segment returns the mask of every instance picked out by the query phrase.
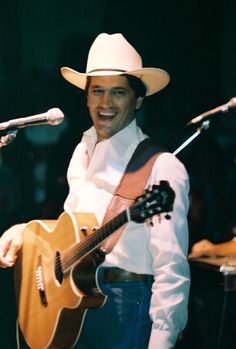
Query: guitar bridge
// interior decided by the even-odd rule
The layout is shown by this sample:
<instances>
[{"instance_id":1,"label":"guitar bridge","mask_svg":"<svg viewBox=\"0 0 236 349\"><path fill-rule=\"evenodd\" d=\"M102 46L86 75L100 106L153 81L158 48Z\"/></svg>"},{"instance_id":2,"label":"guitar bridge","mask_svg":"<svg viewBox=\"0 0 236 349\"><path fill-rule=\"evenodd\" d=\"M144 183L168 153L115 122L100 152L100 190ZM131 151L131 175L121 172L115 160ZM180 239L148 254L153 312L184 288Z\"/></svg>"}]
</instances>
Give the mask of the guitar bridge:
<instances>
[{"instance_id":1,"label":"guitar bridge","mask_svg":"<svg viewBox=\"0 0 236 349\"><path fill-rule=\"evenodd\" d=\"M47 306L48 304L46 296L44 281L43 276L42 258L42 257L40 254L38 257L38 261L36 271L36 280L37 288L38 288L41 301L44 306Z\"/></svg>"}]
</instances>

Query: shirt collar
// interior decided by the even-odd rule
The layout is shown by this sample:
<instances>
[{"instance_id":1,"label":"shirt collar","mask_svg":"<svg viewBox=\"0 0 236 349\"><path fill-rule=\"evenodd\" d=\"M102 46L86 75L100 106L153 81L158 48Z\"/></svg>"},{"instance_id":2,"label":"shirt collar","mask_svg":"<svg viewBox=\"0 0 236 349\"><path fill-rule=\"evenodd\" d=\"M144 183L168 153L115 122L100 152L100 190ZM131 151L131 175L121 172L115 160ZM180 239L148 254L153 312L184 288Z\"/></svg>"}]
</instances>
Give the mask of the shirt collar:
<instances>
[{"instance_id":1,"label":"shirt collar","mask_svg":"<svg viewBox=\"0 0 236 349\"><path fill-rule=\"evenodd\" d=\"M113 148L117 149L123 156L130 147L135 148L140 142L142 140L147 137L147 136L142 133L141 129L137 125L135 118L131 123L114 135L108 139L102 141L100 144L109 145ZM91 158L95 147L97 142L97 133L93 125L91 128L84 132L82 142L85 142L87 146L87 151L90 158Z\"/></svg>"}]
</instances>

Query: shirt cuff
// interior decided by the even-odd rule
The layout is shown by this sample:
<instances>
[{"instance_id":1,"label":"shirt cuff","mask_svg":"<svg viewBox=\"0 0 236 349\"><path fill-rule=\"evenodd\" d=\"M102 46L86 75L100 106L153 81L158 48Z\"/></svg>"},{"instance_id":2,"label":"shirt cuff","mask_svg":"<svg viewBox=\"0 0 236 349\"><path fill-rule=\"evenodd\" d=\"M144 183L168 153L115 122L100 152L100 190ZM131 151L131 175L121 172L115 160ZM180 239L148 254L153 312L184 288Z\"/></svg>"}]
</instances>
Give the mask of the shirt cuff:
<instances>
[{"instance_id":1,"label":"shirt cuff","mask_svg":"<svg viewBox=\"0 0 236 349\"><path fill-rule=\"evenodd\" d=\"M176 340L177 340L177 336L174 335L169 331L160 330L156 329L152 329L150 337L148 349L174 349Z\"/></svg>"}]
</instances>

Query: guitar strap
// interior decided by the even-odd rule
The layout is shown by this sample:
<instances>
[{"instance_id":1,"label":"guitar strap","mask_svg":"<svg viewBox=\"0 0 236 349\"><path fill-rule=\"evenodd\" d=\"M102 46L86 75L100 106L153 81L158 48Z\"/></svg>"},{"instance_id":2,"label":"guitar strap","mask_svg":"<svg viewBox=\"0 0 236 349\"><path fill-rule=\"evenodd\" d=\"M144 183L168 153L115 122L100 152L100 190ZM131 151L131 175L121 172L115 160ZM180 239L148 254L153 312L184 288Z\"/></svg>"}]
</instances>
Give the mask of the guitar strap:
<instances>
[{"instance_id":1,"label":"guitar strap","mask_svg":"<svg viewBox=\"0 0 236 349\"><path fill-rule=\"evenodd\" d=\"M102 224L103 225L119 214L119 213L132 205L137 197L142 195L153 166L157 158L164 150L149 138L147 138L139 143L134 152L116 189L113 197L107 208ZM113 248L120 237L126 226L126 224L119 229L100 246L105 253L110 253Z\"/></svg>"}]
</instances>

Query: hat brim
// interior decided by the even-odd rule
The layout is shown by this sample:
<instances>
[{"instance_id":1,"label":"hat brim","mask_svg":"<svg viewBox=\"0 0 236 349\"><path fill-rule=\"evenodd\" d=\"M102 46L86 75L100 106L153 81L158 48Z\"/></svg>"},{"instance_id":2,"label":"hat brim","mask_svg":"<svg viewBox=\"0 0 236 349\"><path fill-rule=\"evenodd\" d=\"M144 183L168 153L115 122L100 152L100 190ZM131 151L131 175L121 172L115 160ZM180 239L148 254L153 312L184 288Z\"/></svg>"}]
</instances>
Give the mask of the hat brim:
<instances>
[{"instance_id":1,"label":"hat brim","mask_svg":"<svg viewBox=\"0 0 236 349\"><path fill-rule=\"evenodd\" d=\"M146 96L148 96L160 91L167 86L170 80L169 74L164 70L157 68L144 68L132 71L127 71L123 73L123 72L109 70L97 71L89 73L81 73L77 71L67 67L61 67L61 74L67 81L83 90L85 89L86 85L87 76L101 76L122 75L126 74L135 76L143 81L147 89Z\"/></svg>"}]
</instances>

